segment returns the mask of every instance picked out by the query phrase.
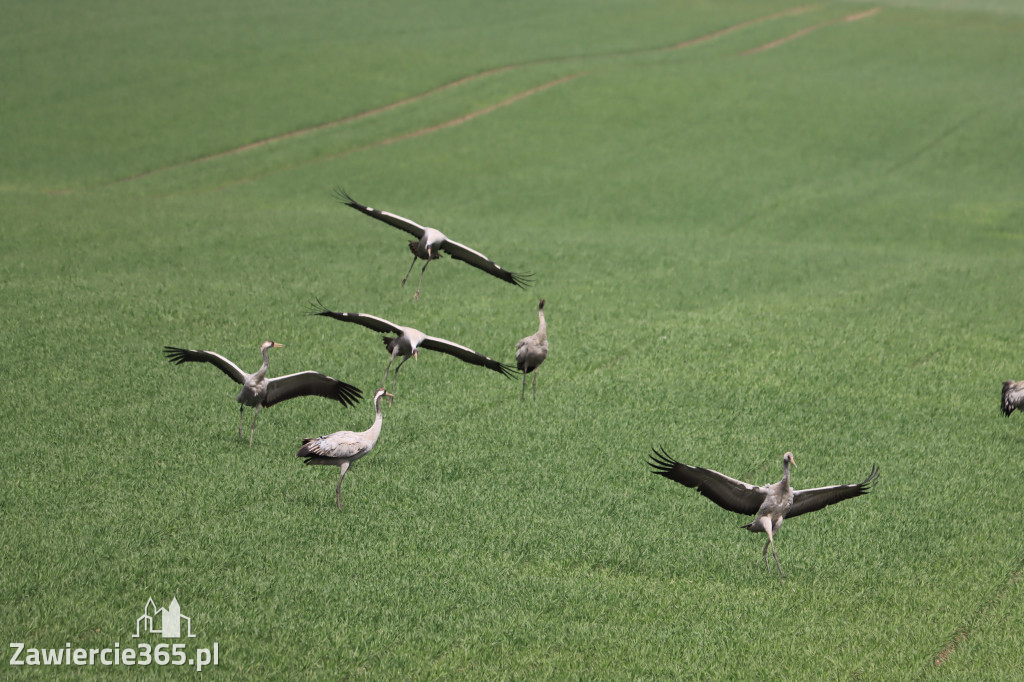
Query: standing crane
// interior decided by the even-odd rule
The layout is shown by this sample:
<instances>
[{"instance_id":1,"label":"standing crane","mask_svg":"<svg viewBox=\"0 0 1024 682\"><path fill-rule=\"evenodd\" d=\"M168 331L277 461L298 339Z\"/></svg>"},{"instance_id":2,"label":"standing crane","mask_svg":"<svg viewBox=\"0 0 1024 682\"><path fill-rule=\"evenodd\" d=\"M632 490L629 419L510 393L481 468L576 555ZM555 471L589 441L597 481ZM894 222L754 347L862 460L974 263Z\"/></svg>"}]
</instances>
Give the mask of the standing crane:
<instances>
[{"instance_id":1,"label":"standing crane","mask_svg":"<svg viewBox=\"0 0 1024 682\"><path fill-rule=\"evenodd\" d=\"M255 410L250 433L250 448L252 445L257 418L261 407L269 407L279 402L301 396L319 396L336 400L347 406L352 406L362 398L361 391L354 386L314 371L306 371L269 379L265 378L269 367L268 351L272 348L280 348L285 346L268 340L261 345L263 364L255 373L249 374L228 359L214 352L202 350L191 350L168 346L164 346L164 352L169 361L178 365L188 362L207 362L218 368L242 387L236 399L240 406L239 437L244 438L242 430L244 407L249 406Z\"/></svg>"},{"instance_id":2,"label":"standing crane","mask_svg":"<svg viewBox=\"0 0 1024 682\"><path fill-rule=\"evenodd\" d=\"M423 275L430 261L440 258L442 250L457 260L461 260L502 280L524 289L530 282L533 275L507 271L481 253L448 238L440 230L420 225L413 221L389 212L376 209L360 204L353 199L341 188L337 187L334 192L335 199L371 217L411 234L416 239L408 243L414 257L408 272L401 282L403 288L418 258L426 261L421 272L414 299L418 299Z\"/></svg>"},{"instance_id":3,"label":"standing crane","mask_svg":"<svg viewBox=\"0 0 1024 682\"><path fill-rule=\"evenodd\" d=\"M1009 417L1015 409L1020 410L1024 404L1024 381L1004 381L1001 396L1001 409L1004 416Z\"/></svg>"},{"instance_id":4,"label":"standing crane","mask_svg":"<svg viewBox=\"0 0 1024 682\"><path fill-rule=\"evenodd\" d=\"M469 348L442 338L429 336L414 328L401 326L379 317L360 313L334 312L325 307L317 299L310 314L329 317L337 320L356 323L375 331L396 336L384 336L383 341L391 357L386 369L382 383L382 389L386 387L386 380L391 366L398 355L404 356L396 369L392 393L397 392L397 374L404 362L410 357L418 357L418 350L422 348L438 351L454 356L467 363L488 368L510 378L515 370L511 366L492 359Z\"/></svg>"},{"instance_id":5,"label":"standing crane","mask_svg":"<svg viewBox=\"0 0 1024 682\"><path fill-rule=\"evenodd\" d=\"M793 490L790 484L790 466L795 464L794 455L787 451L783 456L783 478L773 485L755 486L732 478L713 470L681 464L670 457L662 447L660 453L656 448L649 463L653 472L696 490L724 509L744 515L755 514L753 521L742 526L751 532L764 532L769 536L763 550L766 566L770 569L766 553L770 546L780 574L784 577L774 546L773 537L780 527L784 519L815 511L850 498L868 493L878 474L878 466L873 466L869 476L859 484L836 485L802 490Z\"/></svg>"},{"instance_id":6,"label":"standing crane","mask_svg":"<svg viewBox=\"0 0 1024 682\"><path fill-rule=\"evenodd\" d=\"M345 475L352 463L369 453L374 447L380 435L382 424L382 398L392 395L380 388L374 395L375 420L369 430L361 432L339 431L329 435L304 439L297 456L305 459L305 465L315 465L338 466L341 471L336 490L337 507L341 510L340 487Z\"/></svg>"},{"instance_id":7,"label":"standing crane","mask_svg":"<svg viewBox=\"0 0 1024 682\"><path fill-rule=\"evenodd\" d=\"M518 369L523 373L523 386L521 399L525 397L526 375L533 372L533 390L534 400L536 396L536 389L537 375L535 371L543 362L546 358L548 353L548 344L544 309L545 299L541 299L538 307L539 327L536 333L520 340L516 346L516 361Z\"/></svg>"}]
</instances>

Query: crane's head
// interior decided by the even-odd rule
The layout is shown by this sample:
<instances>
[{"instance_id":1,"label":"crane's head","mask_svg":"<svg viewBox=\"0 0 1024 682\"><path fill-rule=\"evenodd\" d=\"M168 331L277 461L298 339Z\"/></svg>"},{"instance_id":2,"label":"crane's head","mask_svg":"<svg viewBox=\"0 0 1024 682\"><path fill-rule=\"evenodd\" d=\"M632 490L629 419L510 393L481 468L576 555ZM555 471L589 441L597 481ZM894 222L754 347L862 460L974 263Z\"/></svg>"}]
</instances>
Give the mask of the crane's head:
<instances>
[{"instance_id":1,"label":"crane's head","mask_svg":"<svg viewBox=\"0 0 1024 682\"><path fill-rule=\"evenodd\" d=\"M270 348L275 348L284 347L284 345L269 340L264 342L261 346L261 351L264 351Z\"/></svg>"},{"instance_id":2,"label":"crane's head","mask_svg":"<svg viewBox=\"0 0 1024 682\"><path fill-rule=\"evenodd\" d=\"M783 457L784 464L790 464L795 466L795 458L792 452L786 452Z\"/></svg>"},{"instance_id":3,"label":"crane's head","mask_svg":"<svg viewBox=\"0 0 1024 682\"><path fill-rule=\"evenodd\" d=\"M394 396L383 388L379 388L376 392L374 396L374 402L375 408L379 407L380 401L385 397L389 397L391 401L389 404L393 403Z\"/></svg>"},{"instance_id":4,"label":"crane's head","mask_svg":"<svg viewBox=\"0 0 1024 682\"><path fill-rule=\"evenodd\" d=\"M542 298L539 303L539 306L538 309L543 311L545 303L545 299Z\"/></svg>"}]
</instances>

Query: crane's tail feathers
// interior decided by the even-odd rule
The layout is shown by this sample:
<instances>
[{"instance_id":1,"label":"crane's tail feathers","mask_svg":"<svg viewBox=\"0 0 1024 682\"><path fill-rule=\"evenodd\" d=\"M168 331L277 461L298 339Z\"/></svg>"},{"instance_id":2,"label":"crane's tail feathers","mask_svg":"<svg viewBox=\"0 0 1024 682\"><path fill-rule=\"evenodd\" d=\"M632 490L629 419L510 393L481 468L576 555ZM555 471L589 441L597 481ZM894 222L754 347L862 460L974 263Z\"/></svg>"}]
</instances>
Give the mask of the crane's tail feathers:
<instances>
[{"instance_id":1,"label":"crane's tail feathers","mask_svg":"<svg viewBox=\"0 0 1024 682\"><path fill-rule=\"evenodd\" d=\"M333 458L316 456L305 457L304 464L307 465L314 465L337 466L339 462Z\"/></svg>"},{"instance_id":2,"label":"crane's tail feathers","mask_svg":"<svg viewBox=\"0 0 1024 682\"><path fill-rule=\"evenodd\" d=\"M169 361L175 364L182 364L185 362L189 361L189 350L177 347L165 346L163 352Z\"/></svg>"},{"instance_id":3,"label":"crane's tail feathers","mask_svg":"<svg viewBox=\"0 0 1024 682\"><path fill-rule=\"evenodd\" d=\"M1015 409L1014 401L1010 398L1009 394L1016 382L1012 381L1004 381L1001 396L1001 410L1004 416L1009 417Z\"/></svg>"},{"instance_id":4,"label":"crane's tail feathers","mask_svg":"<svg viewBox=\"0 0 1024 682\"><path fill-rule=\"evenodd\" d=\"M315 438L304 438L302 447L297 453L297 457L305 459L304 464L308 465L327 464L337 464L329 458L322 456L318 446L319 437Z\"/></svg>"}]
</instances>

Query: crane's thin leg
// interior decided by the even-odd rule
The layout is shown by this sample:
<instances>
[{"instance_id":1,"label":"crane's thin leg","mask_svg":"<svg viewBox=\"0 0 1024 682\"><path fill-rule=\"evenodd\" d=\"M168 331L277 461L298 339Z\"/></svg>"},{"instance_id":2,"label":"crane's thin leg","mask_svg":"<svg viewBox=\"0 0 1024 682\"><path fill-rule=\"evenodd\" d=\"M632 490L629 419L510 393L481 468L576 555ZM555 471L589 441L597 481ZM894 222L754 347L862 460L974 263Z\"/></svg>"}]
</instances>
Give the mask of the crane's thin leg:
<instances>
[{"instance_id":1,"label":"crane's thin leg","mask_svg":"<svg viewBox=\"0 0 1024 682\"><path fill-rule=\"evenodd\" d=\"M406 282L411 271L417 259L417 257L414 253L414 257L409 269L406 275L403 279L401 283L402 288Z\"/></svg>"},{"instance_id":2,"label":"crane's thin leg","mask_svg":"<svg viewBox=\"0 0 1024 682\"><path fill-rule=\"evenodd\" d=\"M525 399L525 387L527 382L526 381L526 373L524 370L523 375L523 383L521 395L521 399Z\"/></svg>"},{"instance_id":3,"label":"crane's thin leg","mask_svg":"<svg viewBox=\"0 0 1024 682\"><path fill-rule=\"evenodd\" d=\"M421 270L421 272L416 291L414 295L414 300L418 300L421 285L422 281L423 275L428 264L429 266L430 259L428 258L425 264Z\"/></svg>"},{"instance_id":4,"label":"crane's thin leg","mask_svg":"<svg viewBox=\"0 0 1024 682\"><path fill-rule=\"evenodd\" d=\"M390 369L397 354L397 347L396 350L392 352L391 357L388 365L386 369L381 388L386 390L386 380Z\"/></svg>"},{"instance_id":5,"label":"crane's thin leg","mask_svg":"<svg viewBox=\"0 0 1024 682\"><path fill-rule=\"evenodd\" d=\"M781 577L785 578L775 549L773 541L773 531L767 530L769 539L765 546L764 552L766 564L766 566L770 571L770 566L767 561L767 550L770 544L773 558L775 559Z\"/></svg>"},{"instance_id":6,"label":"crane's thin leg","mask_svg":"<svg viewBox=\"0 0 1024 682\"><path fill-rule=\"evenodd\" d=\"M260 408L260 405L256 405L254 413L254 416L251 427L250 440L249 445L252 446L253 442L254 432Z\"/></svg>"},{"instance_id":7,"label":"crane's thin leg","mask_svg":"<svg viewBox=\"0 0 1024 682\"><path fill-rule=\"evenodd\" d=\"M534 400L536 397L537 375L537 370L534 370L533 385L533 394Z\"/></svg>"},{"instance_id":8,"label":"crane's thin leg","mask_svg":"<svg viewBox=\"0 0 1024 682\"><path fill-rule=\"evenodd\" d=\"M240 438L244 438L243 432L244 410L244 405L240 405L240 418L238 428L238 434Z\"/></svg>"},{"instance_id":9,"label":"crane's thin leg","mask_svg":"<svg viewBox=\"0 0 1024 682\"><path fill-rule=\"evenodd\" d=\"M340 487L343 479L350 465L350 461L344 461L339 465L340 471L340 475L338 483L336 489L336 495L337 505L340 510L341 508L340 491Z\"/></svg>"},{"instance_id":10,"label":"crane's thin leg","mask_svg":"<svg viewBox=\"0 0 1024 682\"><path fill-rule=\"evenodd\" d=\"M406 355L402 360L396 368L396 372L393 378L393 387L391 392L392 396L389 400L389 406L393 404L394 396L397 392L397 376L399 371L401 367L404 363L411 355Z\"/></svg>"}]
</instances>

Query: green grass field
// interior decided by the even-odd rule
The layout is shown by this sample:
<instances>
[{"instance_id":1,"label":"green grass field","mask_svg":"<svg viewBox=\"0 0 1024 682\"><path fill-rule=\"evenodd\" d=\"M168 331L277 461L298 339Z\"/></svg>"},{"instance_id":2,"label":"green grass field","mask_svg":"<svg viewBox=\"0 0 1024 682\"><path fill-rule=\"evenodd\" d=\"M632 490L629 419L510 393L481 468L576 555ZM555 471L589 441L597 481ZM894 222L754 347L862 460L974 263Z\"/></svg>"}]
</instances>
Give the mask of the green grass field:
<instances>
[{"instance_id":1,"label":"green grass field","mask_svg":"<svg viewBox=\"0 0 1024 682\"><path fill-rule=\"evenodd\" d=\"M10 3L0 29L0 236L3 508L0 634L35 648L139 647L132 635L147 598L164 607L176 596L198 636L187 647L220 647L216 677L431 679L1024 679L1024 542L1021 538L1024 416L998 413L1000 382L1024 377L1020 292L1024 283L1024 8L1011 0L803 4L789 1L428 3L138 3ZM349 470L336 509L334 468L306 467L294 456L303 437L370 426L370 401L350 409L309 397L263 411L252 450L237 437L236 386L209 365L170 366L163 345L217 350L252 371L265 338L287 344L271 356L271 375L316 368L373 393L388 362L377 333L305 314L315 296L330 308L376 314L512 362L516 340L537 330L536 301L546 297L551 354L539 373L537 400L520 401L520 383L428 350L405 365L376 450ZM860 482L877 463L881 476L872 494L788 522L775 541L787 579L764 568L761 537L697 493L649 473L645 459L655 444L680 460L762 484L779 480L783 451L796 453L795 487ZM535 272L536 285L524 292L448 258L428 267L419 302L399 282L410 262L405 236L332 200L337 184L361 201L436 226L513 270ZM124 665L62 668L86 677L140 673ZM4 665L12 679L53 677L54 668ZM148 674L186 674L150 664Z\"/></svg>"}]
</instances>

